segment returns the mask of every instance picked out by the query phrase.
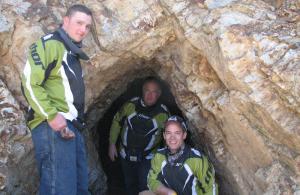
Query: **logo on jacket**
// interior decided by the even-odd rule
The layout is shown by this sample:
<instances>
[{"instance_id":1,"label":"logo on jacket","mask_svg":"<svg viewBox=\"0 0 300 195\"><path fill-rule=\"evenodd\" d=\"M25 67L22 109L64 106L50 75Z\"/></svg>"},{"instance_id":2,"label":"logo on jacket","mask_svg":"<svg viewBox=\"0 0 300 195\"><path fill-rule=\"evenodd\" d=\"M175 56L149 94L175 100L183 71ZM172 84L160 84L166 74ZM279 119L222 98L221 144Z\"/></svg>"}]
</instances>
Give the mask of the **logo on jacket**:
<instances>
[{"instance_id":1,"label":"logo on jacket","mask_svg":"<svg viewBox=\"0 0 300 195\"><path fill-rule=\"evenodd\" d=\"M31 45L30 48L31 52L31 56L33 60L35 65L41 65L44 70L43 62L42 64L41 60L39 54L38 54L36 49L37 47L37 46L35 43Z\"/></svg>"}]
</instances>

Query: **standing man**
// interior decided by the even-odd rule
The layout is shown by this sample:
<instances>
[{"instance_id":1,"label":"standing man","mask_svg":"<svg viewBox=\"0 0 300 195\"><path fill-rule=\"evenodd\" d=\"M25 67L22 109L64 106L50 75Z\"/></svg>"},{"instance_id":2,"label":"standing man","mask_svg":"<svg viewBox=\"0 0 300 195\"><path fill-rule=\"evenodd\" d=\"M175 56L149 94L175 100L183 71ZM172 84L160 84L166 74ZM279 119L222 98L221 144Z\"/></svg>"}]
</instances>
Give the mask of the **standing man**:
<instances>
[{"instance_id":1,"label":"standing man","mask_svg":"<svg viewBox=\"0 0 300 195\"><path fill-rule=\"evenodd\" d=\"M81 42L86 36L90 30L92 22L92 11L85 6L77 4L70 7L63 19L63 24L55 32L45 35L35 43L31 45L28 59L26 63L22 77L22 90L30 106L28 125L32 131L32 137L40 178L39 195L84 195L88 194L88 179L87 164L84 140L79 130L83 130L84 100L85 88L81 69L80 59L89 60L88 56L81 50Z\"/></svg>"},{"instance_id":2,"label":"standing man","mask_svg":"<svg viewBox=\"0 0 300 195\"><path fill-rule=\"evenodd\" d=\"M162 104L158 103L158 100L161 94L161 89L158 80L153 77L149 77L145 81L142 88L143 95L142 98L137 97L124 104L114 117L110 131L109 146L109 157L113 162L118 155L116 144L119 135L121 135L121 144L119 152L121 159L121 164L124 176L125 184L128 195L136 195L140 192L148 189L147 184L147 177L151 164L151 159L162 140L162 128L169 115L167 108Z\"/></svg>"}]
</instances>

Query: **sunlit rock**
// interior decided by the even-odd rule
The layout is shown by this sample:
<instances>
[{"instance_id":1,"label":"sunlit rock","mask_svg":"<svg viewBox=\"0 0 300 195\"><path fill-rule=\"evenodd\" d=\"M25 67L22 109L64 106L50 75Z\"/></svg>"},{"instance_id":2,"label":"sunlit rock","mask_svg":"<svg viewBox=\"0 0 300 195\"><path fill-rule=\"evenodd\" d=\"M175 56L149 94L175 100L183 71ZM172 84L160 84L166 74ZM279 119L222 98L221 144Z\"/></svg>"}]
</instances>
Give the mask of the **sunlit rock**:
<instances>
[{"instance_id":1,"label":"sunlit rock","mask_svg":"<svg viewBox=\"0 0 300 195\"><path fill-rule=\"evenodd\" d=\"M96 149L97 122L115 99L126 90L126 85L135 79L155 74L168 83L179 107L188 121L196 145L206 151L216 168L221 194L300 194L300 69L300 32L299 1L284 0L228 0L224 1L210 0L130 0L126 1L114 0L87 0L82 1L94 11L94 25L91 33L84 42L85 50L91 58L89 62L83 62L86 87L86 98L88 130L84 132L89 152L90 176L90 187L96 194L105 194L106 182ZM0 78L4 82L1 86L0 112L1 130L0 154L0 188L4 193L23 194L32 194L36 191L38 178L36 173L30 136L25 124L25 113L27 105L20 91L20 76L25 63L28 47L43 34L50 32L59 25L66 7L78 1L23 1L3 1L0 5ZM29 174L32 180L25 179Z\"/></svg>"}]
</instances>

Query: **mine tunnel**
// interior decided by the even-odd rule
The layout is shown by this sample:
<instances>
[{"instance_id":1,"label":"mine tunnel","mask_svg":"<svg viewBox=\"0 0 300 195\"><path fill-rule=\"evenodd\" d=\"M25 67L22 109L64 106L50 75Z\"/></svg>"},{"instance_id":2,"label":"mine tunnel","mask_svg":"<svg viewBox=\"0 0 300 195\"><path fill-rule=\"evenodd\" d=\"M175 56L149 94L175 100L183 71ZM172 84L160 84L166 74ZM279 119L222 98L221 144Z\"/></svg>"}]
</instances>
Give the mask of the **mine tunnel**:
<instances>
[{"instance_id":1,"label":"mine tunnel","mask_svg":"<svg viewBox=\"0 0 300 195\"><path fill-rule=\"evenodd\" d=\"M98 122L96 130L94 139L97 150L102 167L107 179L106 183L107 187L107 195L126 195L123 177L120 160L120 155L114 163L109 159L108 155L109 137L109 133L111 125L113 118L116 113L124 103L132 98L137 96L141 97L142 93L142 87L144 79L149 76L154 77L158 79L161 85L162 93L159 101L167 106L171 115L177 115L186 118L178 106L176 102L175 98L170 89L169 83L163 80L151 70L141 77L138 77L127 83L123 83L122 87L124 92L116 98L111 102ZM191 126L187 136L186 143L200 150L206 154L210 154L211 153L205 145L208 143L201 143L197 140L195 140L195 136L196 136L193 132L194 128ZM216 178L220 184L220 176L216 172ZM165 143L161 143L161 147L163 147ZM200 140L204 142L205 142L205 138ZM118 144L120 144L120 140L118 140ZM226 194L225 192L220 194ZM193 142L198 142L196 144Z\"/></svg>"},{"instance_id":2,"label":"mine tunnel","mask_svg":"<svg viewBox=\"0 0 300 195\"><path fill-rule=\"evenodd\" d=\"M141 93L142 85L144 78L137 78L127 85L126 91L117 98L110 106L103 116L99 121L98 125L99 141L99 154L103 168L103 169L107 176L108 194L111 195L116 194L125 195L124 192L123 176L121 171L119 159L113 163L108 157L108 147L109 131L111 124L114 115L124 103L132 98L137 96L141 97ZM165 104L169 109L170 113L182 116L182 114L180 110L176 104L175 100L166 82L160 81L162 89L162 93L161 97L159 101Z\"/></svg>"}]
</instances>

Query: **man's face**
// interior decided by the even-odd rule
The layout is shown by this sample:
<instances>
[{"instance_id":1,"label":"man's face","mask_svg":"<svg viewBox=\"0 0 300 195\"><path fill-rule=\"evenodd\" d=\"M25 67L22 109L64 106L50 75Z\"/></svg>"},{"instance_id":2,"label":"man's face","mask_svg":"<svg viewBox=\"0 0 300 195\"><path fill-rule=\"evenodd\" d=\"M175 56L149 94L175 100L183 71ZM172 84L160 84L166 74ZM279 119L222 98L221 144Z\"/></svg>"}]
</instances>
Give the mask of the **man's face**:
<instances>
[{"instance_id":1,"label":"man's face","mask_svg":"<svg viewBox=\"0 0 300 195\"><path fill-rule=\"evenodd\" d=\"M160 88L157 83L153 82L148 82L144 84L143 89L143 99L144 103L148 106L152 106L152 105L156 104L157 101L160 96L161 92L160 93Z\"/></svg>"},{"instance_id":2,"label":"man's face","mask_svg":"<svg viewBox=\"0 0 300 195\"><path fill-rule=\"evenodd\" d=\"M74 41L79 42L83 40L86 36L90 30L92 21L92 17L82 12L76 12L69 16L65 16L63 20L63 28L67 33Z\"/></svg>"},{"instance_id":3,"label":"man's face","mask_svg":"<svg viewBox=\"0 0 300 195\"><path fill-rule=\"evenodd\" d=\"M171 122L170 125L169 123L165 129L165 133L164 131L163 136L165 140L166 144L171 152L174 153L183 145L184 141L186 138L187 134L186 132L182 130L181 126L176 122Z\"/></svg>"}]
</instances>

